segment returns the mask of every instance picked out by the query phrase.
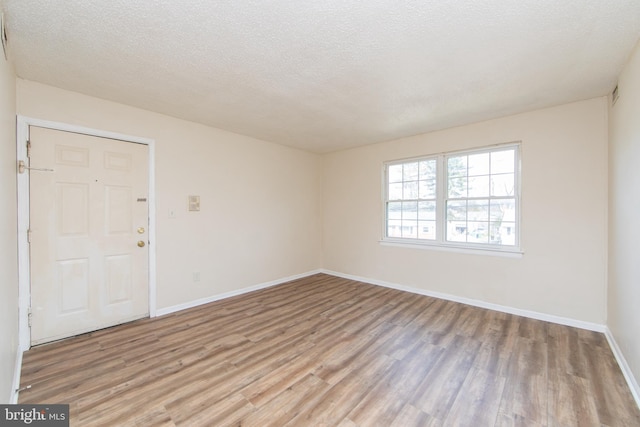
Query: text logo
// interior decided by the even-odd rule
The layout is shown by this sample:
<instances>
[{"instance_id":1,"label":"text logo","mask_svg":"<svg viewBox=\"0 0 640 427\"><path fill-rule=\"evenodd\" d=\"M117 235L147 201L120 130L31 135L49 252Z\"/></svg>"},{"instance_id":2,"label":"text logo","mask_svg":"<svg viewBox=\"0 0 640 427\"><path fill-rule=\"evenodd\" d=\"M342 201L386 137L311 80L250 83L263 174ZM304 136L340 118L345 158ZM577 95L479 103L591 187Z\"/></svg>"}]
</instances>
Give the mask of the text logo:
<instances>
[{"instance_id":1,"label":"text logo","mask_svg":"<svg viewBox=\"0 0 640 427\"><path fill-rule=\"evenodd\" d=\"M69 427L69 405L65 404L54 404L50 405L42 404L18 404L14 405L0 405L0 427L9 426L28 426L51 427Z\"/></svg>"}]
</instances>

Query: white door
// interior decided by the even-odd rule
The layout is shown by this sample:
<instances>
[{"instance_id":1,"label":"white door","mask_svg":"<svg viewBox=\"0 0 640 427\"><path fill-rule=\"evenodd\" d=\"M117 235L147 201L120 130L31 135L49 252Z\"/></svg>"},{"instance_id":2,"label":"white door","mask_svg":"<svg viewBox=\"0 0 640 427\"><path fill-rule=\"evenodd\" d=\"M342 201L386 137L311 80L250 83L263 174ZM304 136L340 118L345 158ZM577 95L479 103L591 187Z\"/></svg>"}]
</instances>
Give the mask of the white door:
<instances>
[{"instance_id":1,"label":"white door","mask_svg":"<svg viewBox=\"0 0 640 427\"><path fill-rule=\"evenodd\" d=\"M37 344L55 340L145 317L149 315L148 272L148 149L146 145L30 126L30 255L31 277L31 344ZM53 172L36 170L53 168Z\"/></svg>"}]
</instances>

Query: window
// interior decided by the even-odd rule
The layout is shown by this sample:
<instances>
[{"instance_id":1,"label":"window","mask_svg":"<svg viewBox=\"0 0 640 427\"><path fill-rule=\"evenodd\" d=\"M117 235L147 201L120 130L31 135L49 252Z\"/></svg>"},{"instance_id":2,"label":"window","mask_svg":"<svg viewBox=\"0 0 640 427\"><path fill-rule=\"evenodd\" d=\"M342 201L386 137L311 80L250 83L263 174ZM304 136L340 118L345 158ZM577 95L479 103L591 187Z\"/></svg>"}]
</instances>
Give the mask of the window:
<instances>
[{"instance_id":1,"label":"window","mask_svg":"<svg viewBox=\"0 0 640 427\"><path fill-rule=\"evenodd\" d=\"M519 145L512 144L465 152L445 153L439 155L385 163L385 225L384 240L392 242L514 251L519 251Z\"/></svg>"},{"instance_id":2,"label":"window","mask_svg":"<svg viewBox=\"0 0 640 427\"><path fill-rule=\"evenodd\" d=\"M436 220L436 174L437 166L436 159L422 159L414 161L388 165L387 237L435 240Z\"/></svg>"}]
</instances>

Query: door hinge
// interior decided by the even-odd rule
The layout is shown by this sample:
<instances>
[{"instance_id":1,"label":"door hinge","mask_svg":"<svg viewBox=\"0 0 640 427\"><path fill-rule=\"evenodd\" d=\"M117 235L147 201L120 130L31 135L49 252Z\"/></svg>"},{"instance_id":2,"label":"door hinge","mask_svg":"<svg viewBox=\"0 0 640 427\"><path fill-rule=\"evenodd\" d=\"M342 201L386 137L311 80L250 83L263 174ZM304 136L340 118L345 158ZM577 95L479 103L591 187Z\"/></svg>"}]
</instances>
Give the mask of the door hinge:
<instances>
[{"instance_id":1,"label":"door hinge","mask_svg":"<svg viewBox=\"0 0 640 427\"><path fill-rule=\"evenodd\" d=\"M28 243L31 243L31 239L32 233L31 229L28 229L27 232L27 237Z\"/></svg>"},{"instance_id":2,"label":"door hinge","mask_svg":"<svg viewBox=\"0 0 640 427\"><path fill-rule=\"evenodd\" d=\"M30 158L31 150L31 142L28 140L27 139L26 146L27 158Z\"/></svg>"},{"instance_id":3,"label":"door hinge","mask_svg":"<svg viewBox=\"0 0 640 427\"><path fill-rule=\"evenodd\" d=\"M32 311L31 307L29 307L28 312L28 327L31 328L32 326Z\"/></svg>"}]
</instances>

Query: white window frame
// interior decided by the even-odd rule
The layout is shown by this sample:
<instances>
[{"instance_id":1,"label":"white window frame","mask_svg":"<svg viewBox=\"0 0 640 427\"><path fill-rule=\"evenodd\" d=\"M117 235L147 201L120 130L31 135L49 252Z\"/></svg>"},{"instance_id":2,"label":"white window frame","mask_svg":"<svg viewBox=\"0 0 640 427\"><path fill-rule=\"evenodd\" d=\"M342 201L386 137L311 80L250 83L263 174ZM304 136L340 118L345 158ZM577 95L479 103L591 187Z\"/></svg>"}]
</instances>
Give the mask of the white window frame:
<instances>
[{"instance_id":1,"label":"white window frame","mask_svg":"<svg viewBox=\"0 0 640 427\"><path fill-rule=\"evenodd\" d=\"M521 141L440 153L387 161L383 162L382 191L382 236L380 243L384 245L461 252L495 255L514 256L518 257L522 255L521 229L522 231L521 210ZM514 175L515 223L515 245L503 245L484 243L446 241L447 165L447 159L451 157L484 153L503 150L513 147L515 155ZM437 159L436 184L436 238L432 240L413 238L387 237L388 225L387 211L389 180L388 172L389 166L425 160ZM461 200L468 200L468 197Z\"/></svg>"}]
</instances>

